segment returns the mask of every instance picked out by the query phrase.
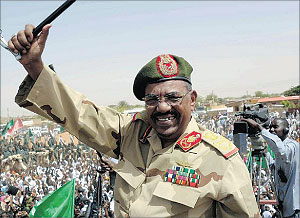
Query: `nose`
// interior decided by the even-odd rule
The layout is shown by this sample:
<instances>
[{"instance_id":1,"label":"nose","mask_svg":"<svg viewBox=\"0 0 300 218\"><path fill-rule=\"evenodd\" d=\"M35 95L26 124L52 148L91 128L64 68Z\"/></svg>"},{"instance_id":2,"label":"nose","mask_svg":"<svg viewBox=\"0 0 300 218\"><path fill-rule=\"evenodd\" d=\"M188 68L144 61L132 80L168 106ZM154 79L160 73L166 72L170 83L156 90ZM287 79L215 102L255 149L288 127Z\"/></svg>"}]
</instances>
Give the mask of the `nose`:
<instances>
[{"instance_id":1,"label":"nose","mask_svg":"<svg viewBox=\"0 0 300 218\"><path fill-rule=\"evenodd\" d=\"M159 112L164 113L168 111L170 111L171 107L166 101L164 101L160 100L158 103L157 108L156 106L156 111Z\"/></svg>"}]
</instances>

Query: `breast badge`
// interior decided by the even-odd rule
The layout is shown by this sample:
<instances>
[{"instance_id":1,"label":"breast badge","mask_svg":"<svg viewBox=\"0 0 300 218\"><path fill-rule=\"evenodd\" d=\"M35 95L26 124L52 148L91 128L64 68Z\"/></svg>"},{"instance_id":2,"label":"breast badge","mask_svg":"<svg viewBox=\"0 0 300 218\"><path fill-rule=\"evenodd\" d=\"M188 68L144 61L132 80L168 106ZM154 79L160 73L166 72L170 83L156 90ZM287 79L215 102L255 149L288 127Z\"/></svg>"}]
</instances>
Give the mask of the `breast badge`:
<instances>
[{"instance_id":1,"label":"breast badge","mask_svg":"<svg viewBox=\"0 0 300 218\"><path fill-rule=\"evenodd\" d=\"M193 187L197 188L199 187L200 179L200 175L196 173L196 170L182 167L178 166L173 166L172 169L167 169L165 172L164 177L164 181L166 182L170 182L174 184L176 184Z\"/></svg>"}]
</instances>

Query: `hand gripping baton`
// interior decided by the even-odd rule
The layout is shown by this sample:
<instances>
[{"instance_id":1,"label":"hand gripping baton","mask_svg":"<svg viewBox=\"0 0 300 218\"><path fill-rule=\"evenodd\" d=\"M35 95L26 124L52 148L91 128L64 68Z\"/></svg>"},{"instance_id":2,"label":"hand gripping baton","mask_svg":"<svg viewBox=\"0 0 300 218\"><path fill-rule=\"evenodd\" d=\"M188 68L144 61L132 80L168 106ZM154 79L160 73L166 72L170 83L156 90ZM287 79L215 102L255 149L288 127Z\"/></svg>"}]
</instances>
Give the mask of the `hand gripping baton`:
<instances>
[{"instance_id":1,"label":"hand gripping baton","mask_svg":"<svg viewBox=\"0 0 300 218\"><path fill-rule=\"evenodd\" d=\"M49 24L55 19L64 11L76 1L77 0L68 0L65 2L51 14L43 21L33 30L33 34L34 38L41 32L43 27L48 24ZM1 40L1 46L9 51L14 55L17 60L19 60L21 59L21 55L19 53L15 53L9 50L7 43L2 35L2 30L0 30Z\"/></svg>"}]
</instances>

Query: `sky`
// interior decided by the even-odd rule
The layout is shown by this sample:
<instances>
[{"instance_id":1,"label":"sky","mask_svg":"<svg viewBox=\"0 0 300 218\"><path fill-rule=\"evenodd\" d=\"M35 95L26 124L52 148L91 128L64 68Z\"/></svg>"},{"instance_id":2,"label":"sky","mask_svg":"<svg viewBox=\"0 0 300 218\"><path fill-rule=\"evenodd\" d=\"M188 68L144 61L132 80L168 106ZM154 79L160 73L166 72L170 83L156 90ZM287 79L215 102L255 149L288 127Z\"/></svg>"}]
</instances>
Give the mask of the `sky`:
<instances>
[{"instance_id":1,"label":"sky","mask_svg":"<svg viewBox=\"0 0 300 218\"><path fill-rule=\"evenodd\" d=\"M134 79L138 71L153 58L161 54L172 54L183 57L193 66L192 80L193 86L200 96L204 97L213 92L219 97L239 97L247 94L254 95L255 91L262 91L266 93L280 93L293 87L299 85L299 1L85 1L77 1L53 22L42 58L45 64L53 64L57 74L67 85L82 93L96 104L104 106L118 103L123 100L131 104L144 104L135 98L132 89ZM62 1L1 1L1 25L2 33L7 41L15 33L24 28L25 24L30 23L36 26L62 4ZM21 83L27 74L23 67L15 60L13 55L1 47L1 117L14 116L33 115L14 103L14 98Z\"/></svg>"}]
</instances>

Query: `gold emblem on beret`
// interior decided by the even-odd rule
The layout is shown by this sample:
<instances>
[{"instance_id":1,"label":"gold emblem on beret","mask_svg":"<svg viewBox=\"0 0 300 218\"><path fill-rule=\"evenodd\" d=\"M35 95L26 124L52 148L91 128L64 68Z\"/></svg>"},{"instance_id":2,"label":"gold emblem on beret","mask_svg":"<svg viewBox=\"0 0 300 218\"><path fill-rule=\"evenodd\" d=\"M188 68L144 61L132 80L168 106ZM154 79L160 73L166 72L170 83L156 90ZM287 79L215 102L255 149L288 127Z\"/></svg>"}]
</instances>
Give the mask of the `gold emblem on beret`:
<instances>
[{"instance_id":1,"label":"gold emblem on beret","mask_svg":"<svg viewBox=\"0 0 300 218\"><path fill-rule=\"evenodd\" d=\"M178 65L172 56L168 54L164 54L166 55L161 55L157 57L157 68L159 73L164 77L173 77L178 75Z\"/></svg>"}]
</instances>

